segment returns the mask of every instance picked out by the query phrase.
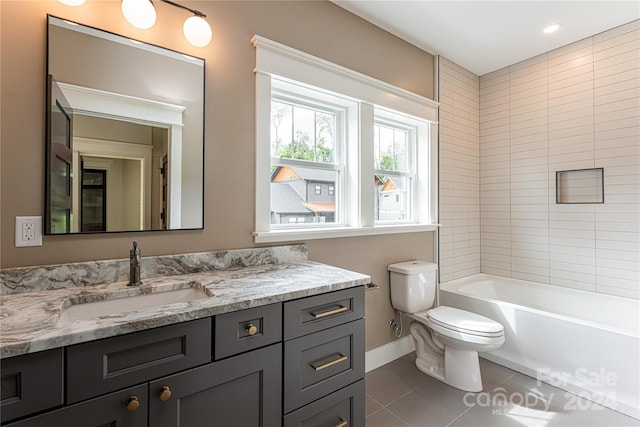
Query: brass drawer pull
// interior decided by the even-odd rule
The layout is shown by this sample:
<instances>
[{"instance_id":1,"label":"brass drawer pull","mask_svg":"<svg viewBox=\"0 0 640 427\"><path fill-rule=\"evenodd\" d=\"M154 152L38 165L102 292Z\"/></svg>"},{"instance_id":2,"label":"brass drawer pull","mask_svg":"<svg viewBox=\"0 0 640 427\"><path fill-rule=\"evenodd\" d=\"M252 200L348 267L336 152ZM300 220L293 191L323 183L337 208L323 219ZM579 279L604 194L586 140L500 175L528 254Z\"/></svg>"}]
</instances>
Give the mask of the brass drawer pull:
<instances>
[{"instance_id":1,"label":"brass drawer pull","mask_svg":"<svg viewBox=\"0 0 640 427\"><path fill-rule=\"evenodd\" d=\"M348 421L341 417L340 416L340 421L342 421L338 424L334 426L336 427L344 427L348 425Z\"/></svg>"},{"instance_id":2,"label":"brass drawer pull","mask_svg":"<svg viewBox=\"0 0 640 427\"><path fill-rule=\"evenodd\" d=\"M164 402L169 400L171 398L172 394L169 387L165 385L161 387L159 395L159 399Z\"/></svg>"},{"instance_id":3,"label":"brass drawer pull","mask_svg":"<svg viewBox=\"0 0 640 427\"><path fill-rule=\"evenodd\" d=\"M319 371L326 368L346 360L348 359L348 356L344 355L345 354L340 354L340 358L339 356L338 358L323 364L319 365L310 364L310 365L315 371Z\"/></svg>"},{"instance_id":4,"label":"brass drawer pull","mask_svg":"<svg viewBox=\"0 0 640 427\"><path fill-rule=\"evenodd\" d=\"M339 308L323 312L319 312L319 313L315 312L311 312L312 316L317 319L343 312L348 310L348 306L340 306Z\"/></svg>"},{"instance_id":5,"label":"brass drawer pull","mask_svg":"<svg viewBox=\"0 0 640 427\"><path fill-rule=\"evenodd\" d=\"M134 412L139 408L140 404L138 397L134 395L132 395L127 402L126 408L127 412Z\"/></svg>"},{"instance_id":6,"label":"brass drawer pull","mask_svg":"<svg viewBox=\"0 0 640 427\"><path fill-rule=\"evenodd\" d=\"M256 334L258 330L256 326L254 324L250 323L246 326L246 330L249 335L251 335L251 336Z\"/></svg>"}]
</instances>

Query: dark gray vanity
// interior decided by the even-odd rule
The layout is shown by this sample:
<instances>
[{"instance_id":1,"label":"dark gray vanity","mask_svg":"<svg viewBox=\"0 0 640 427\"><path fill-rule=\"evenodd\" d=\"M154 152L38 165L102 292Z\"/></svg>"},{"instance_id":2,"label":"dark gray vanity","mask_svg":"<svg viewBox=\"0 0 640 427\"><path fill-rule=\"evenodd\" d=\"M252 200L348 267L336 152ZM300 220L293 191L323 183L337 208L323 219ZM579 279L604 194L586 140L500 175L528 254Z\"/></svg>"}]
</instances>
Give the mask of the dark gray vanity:
<instances>
[{"instance_id":1,"label":"dark gray vanity","mask_svg":"<svg viewBox=\"0 0 640 427\"><path fill-rule=\"evenodd\" d=\"M309 261L305 245L142 258L143 286L127 286L128 281L112 282L126 276L128 262L119 260L0 270L2 321L0 325L0 365L2 381L1 425L14 427L105 426L201 427L205 425L227 427L364 426L364 286L370 282L369 276ZM202 292L198 298L183 302L162 300L162 305L130 306L131 299L170 295L195 289ZM86 308L79 319L67 314L75 308ZM97 308L108 302L111 311L99 314Z\"/></svg>"},{"instance_id":2,"label":"dark gray vanity","mask_svg":"<svg viewBox=\"0 0 640 427\"><path fill-rule=\"evenodd\" d=\"M178 427L211 425L228 426L364 426L364 286L351 288L131 333L2 360L2 425L15 427L100 426L129 426Z\"/></svg>"}]
</instances>

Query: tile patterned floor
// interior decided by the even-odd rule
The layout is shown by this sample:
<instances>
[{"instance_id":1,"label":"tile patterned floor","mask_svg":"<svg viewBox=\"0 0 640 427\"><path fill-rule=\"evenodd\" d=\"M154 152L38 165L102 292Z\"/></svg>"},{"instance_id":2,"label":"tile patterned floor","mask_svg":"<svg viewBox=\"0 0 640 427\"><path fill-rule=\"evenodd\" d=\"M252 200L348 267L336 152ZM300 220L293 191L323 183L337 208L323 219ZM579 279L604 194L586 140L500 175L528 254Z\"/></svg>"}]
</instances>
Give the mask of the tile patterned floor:
<instances>
[{"instance_id":1,"label":"tile patterned floor","mask_svg":"<svg viewBox=\"0 0 640 427\"><path fill-rule=\"evenodd\" d=\"M523 427L639 427L640 421L582 399L547 384L538 385L535 379L482 359L481 364L484 392L470 394L447 385L419 371L414 365L415 353L412 353L366 374L366 427L500 427L504 426Z\"/></svg>"}]
</instances>

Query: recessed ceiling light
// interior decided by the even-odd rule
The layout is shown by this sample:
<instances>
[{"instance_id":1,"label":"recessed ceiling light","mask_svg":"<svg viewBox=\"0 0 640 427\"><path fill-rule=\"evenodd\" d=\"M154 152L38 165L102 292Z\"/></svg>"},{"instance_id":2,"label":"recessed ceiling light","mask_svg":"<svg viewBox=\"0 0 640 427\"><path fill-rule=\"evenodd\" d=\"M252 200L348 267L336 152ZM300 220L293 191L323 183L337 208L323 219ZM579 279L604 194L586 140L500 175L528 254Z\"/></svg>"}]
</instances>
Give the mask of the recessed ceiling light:
<instances>
[{"instance_id":1,"label":"recessed ceiling light","mask_svg":"<svg viewBox=\"0 0 640 427\"><path fill-rule=\"evenodd\" d=\"M561 26L562 25L558 23L554 23L545 27L543 31L545 35L546 34L550 34L556 32Z\"/></svg>"}]
</instances>

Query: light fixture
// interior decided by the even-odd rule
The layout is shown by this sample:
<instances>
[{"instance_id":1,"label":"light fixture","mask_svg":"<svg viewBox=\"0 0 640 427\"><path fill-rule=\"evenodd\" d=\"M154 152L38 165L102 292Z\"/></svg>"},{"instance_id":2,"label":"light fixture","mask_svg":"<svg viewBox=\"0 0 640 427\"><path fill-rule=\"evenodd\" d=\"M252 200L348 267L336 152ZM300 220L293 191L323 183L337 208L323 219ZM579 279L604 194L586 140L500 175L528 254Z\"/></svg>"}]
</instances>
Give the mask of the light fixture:
<instances>
[{"instance_id":1,"label":"light fixture","mask_svg":"<svg viewBox=\"0 0 640 427\"><path fill-rule=\"evenodd\" d=\"M86 2L86 0L58 0L59 2L68 6L80 6Z\"/></svg>"},{"instance_id":2,"label":"light fixture","mask_svg":"<svg viewBox=\"0 0 640 427\"><path fill-rule=\"evenodd\" d=\"M159 0L164 3L189 11L194 15L185 20L183 27L183 32L188 42L197 47L204 47L208 45L212 37L212 33L211 28L205 19L206 15L202 12L182 5L170 0ZM148 29L154 25L156 18L156 12L151 0L122 0L121 8L123 14L128 22L137 28L144 29ZM64 0L67 1L85 1L83 0Z\"/></svg>"},{"instance_id":3,"label":"light fixture","mask_svg":"<svg viewBox=\"0 0 640 427\"><path fill-rule=\"evenodd\" d=\"M183 28L183 32L187 40L193 45L197 47L204 47L208 45L212 37L212 31L208 23L200 16L193 15L184 21Z\"/></svg>"},{"instance_id":4,"label":"light fixture","mask_svg":"<svg viewBox=\"0 0 640 427\"><path fill-rule=\"evenodd\" d=\"M121 7L122 12L126 20L135 27L141 29L146 29L150 28L155 24L156 18L156 12L150 0L122 0Z\"/></svg>"},{"instance_id":5,"label":"light fixture","mask_svg":"<svg viewBox=\"0 0 640 427\"><path fill-rule=\"evenodd\" d=\"M561 26L562 25L558 23L554 23L545 27L543 31L545 35L546 34L550 34L556 32Z\"/></svg>"},{"instance_id":6,"label":"light fixture","mask_svg":"<svg viewBox=\"0 0 640 427\"><path fill-rule=\"evenodd\" d=\"M212 32L211 28L205 19L206 15L202 12L182 5L170 0L160 0L163 2L176 7L189 11L194 15L186 19L183 25L183 33L188 42L197 47L204 47L208 45L212 38Z\"/></svg>"}]
</instances>

